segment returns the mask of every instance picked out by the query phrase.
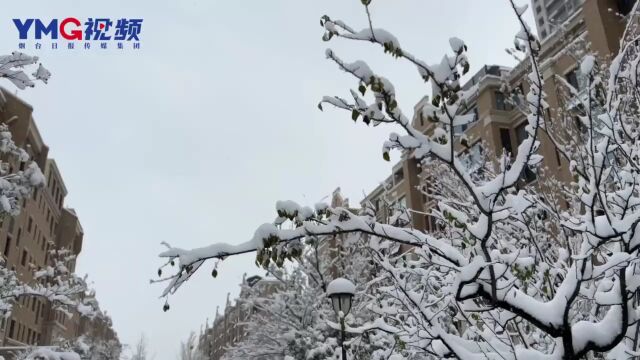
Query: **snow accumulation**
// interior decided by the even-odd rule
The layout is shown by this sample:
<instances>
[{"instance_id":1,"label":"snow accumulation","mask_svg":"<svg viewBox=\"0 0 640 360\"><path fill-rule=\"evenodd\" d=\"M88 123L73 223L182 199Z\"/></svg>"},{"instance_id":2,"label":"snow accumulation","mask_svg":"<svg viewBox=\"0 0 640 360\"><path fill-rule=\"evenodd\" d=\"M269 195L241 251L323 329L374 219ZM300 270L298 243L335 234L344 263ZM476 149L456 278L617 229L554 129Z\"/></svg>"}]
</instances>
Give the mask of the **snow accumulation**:
<instances>
[{"instance_id":1,"label":"snow accumulation","mask_svg":"<svg viewBox=\"0 0 640 360\"><path fill-rule=\"evenodd\" d=\"M451 37L449 40L450 45L452 50L455 52L459 52L461 48L463 48L465 45L464 41L456 37Z\"/></svg>"},{"instance_id":2,"label":"snow accumulation","mask_svg":"<svg viewBox=\"0 0 640 360\"><path fill-rule=\"evenodd\" d=\"M330 283L327 287L327 294L329 295L345 293L350 294L355 294L356 290L355 286L352 282L347 279L343 278L337 278Z\"/></svg>"},{"instance_id":3,"label":"snow accumulation","mask_svg":"<svg viewBox=\"0 0 640 360\"><path fill-rule=\"evenodd\" d=\"M34 360L81 360L80 356L74 352L58 352L48 348L41 347L30 353L27 359L29 360L33 359Z\"/></svg>"},{"instance_id":4,"label":"snow accumulation","mask_svg":"<svg viewBox=\"0 0 640 360\"><path fill-rule=\"evenodd\" d=\"M581 73L585 75L591 73L592 70L595 64L595 57L592 55L588 55L586 56L585 56L580 65L580 69Z\"/></svg>"}]
</instances>

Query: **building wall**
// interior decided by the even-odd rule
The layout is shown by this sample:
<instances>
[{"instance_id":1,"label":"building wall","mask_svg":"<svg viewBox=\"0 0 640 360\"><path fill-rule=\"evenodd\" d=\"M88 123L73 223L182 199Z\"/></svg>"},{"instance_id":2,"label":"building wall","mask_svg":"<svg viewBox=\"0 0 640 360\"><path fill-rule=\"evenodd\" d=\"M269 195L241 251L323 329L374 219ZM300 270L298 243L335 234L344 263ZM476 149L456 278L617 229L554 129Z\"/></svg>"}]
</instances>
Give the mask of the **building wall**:
<instances>
[{"instance_id":1,"label":"building wall","mask_svg":"<svg viewBox=\"0 0 640 360\"><path fill-rule=\"evenodd\" d=\"M33 281L33 271L52 263L49 254L50 249L68 249L78 256L82 248L83 231L75 211L64 207L64 198L68 193L59 170L54 160L48 158L49 148L45 145L32 116L33 108L7 90L0 88L0 122L8 124L15 143L26 150L37 163L45 176L47 183L45 187L37 190L30 199L24 201L20 216L3 218L0 228L0 253L9 268L15 269L21 281L28 282ZM58 311L54 311L47 301L31 297L23 299L15 306L10 318L0 320L0 343L6 346L36 345L49 345L59 337L73 339L80 335L81 317L77 314L70 318ZM15 170L24 165L12 160L11 166ZM66 265L71 271L75 271L75 260ZM11 160L3 157L4 161Z\"/></svg>"},{"instance_id":2,"label":"building wall","mask_svg":"<svg viewBox=\"0 0 640 360\"><path fill-rule=\"evenodd\" d=\"M233 306L227 298L227 303L222 315L217 312L213 323L210 327L208 325L200 336L198 347L204 355L206 359L213 360L220 360L224 355L227 348L232 346L241 341L245 336L246 324L249 320L256 310L243 305L241 301L247 297L247 291L241 291L239 297ZM246 279L245 284L258 291L261 296L266 296L277 291L278 287L278 282L272 279L263 279L257 275Z\"/></svg>"}]
</instances>

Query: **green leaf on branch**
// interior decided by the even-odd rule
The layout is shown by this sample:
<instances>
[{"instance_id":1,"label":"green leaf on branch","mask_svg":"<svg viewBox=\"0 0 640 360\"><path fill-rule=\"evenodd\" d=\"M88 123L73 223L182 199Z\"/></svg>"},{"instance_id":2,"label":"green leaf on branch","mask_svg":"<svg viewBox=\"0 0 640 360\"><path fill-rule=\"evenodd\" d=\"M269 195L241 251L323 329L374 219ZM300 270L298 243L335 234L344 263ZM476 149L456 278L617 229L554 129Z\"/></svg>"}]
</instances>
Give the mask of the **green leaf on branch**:
<instances>
[{"instance_id":1,"label":"green leaf on branch","mask_svg":"<svg viewBox=\"0 0 640 360\"><path fill-rule=\"evenodd\" d=\"M467 73L468 73L470 67L469 63L464 63L463 68L463 75Z\"/></svg>"},{"instance_id":2,"label":"green leaf on branch","mask_svg":"<svg viewBox=\"0 0 640 360\"><path fill-rule=\"evenodd\" d=\"M357 121L358 118L360 114L358 111L359 110L354 109L353 111L352 109L352 116L351 116L353 121Z\"/></svg>"},{"instance_id":3,"label":"green leaf on branch","mask_svg":"<svg viewBox=\"0 0 640 360\"><path fill-rule=\"evenodd\" d=\"M384 152L383 155L383 159L386 161L390 161L390 156L388 152Z\"/></svg>"}]
</instances>

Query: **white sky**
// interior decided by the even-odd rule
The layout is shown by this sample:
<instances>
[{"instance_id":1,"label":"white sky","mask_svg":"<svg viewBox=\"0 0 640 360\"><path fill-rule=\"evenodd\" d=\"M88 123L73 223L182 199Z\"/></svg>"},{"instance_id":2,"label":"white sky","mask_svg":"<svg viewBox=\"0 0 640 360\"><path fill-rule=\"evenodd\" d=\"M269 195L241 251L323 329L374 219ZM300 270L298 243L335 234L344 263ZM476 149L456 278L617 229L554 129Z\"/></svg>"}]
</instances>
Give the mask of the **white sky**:
<instances>
[{"instance_id":1,"label":"white sky","mask_svg":"<svg viewBox=\"0 0 640 360\"><path fill-rule=\"evenodd\" d=\"M349 114L328 109L321 113L315 106L323 95L347 95L358 84L324 58L324 49L330 45L345 60L367 59L373 70L393 80L406 113L428 90L411 65L392 59L367 43L351 44L341 41L323 42L319 18L324 14L345 20L355 28L365 27L365 17L359 0L287 1L151 0L139 1L25 0L4 3L0 17L0 55L16 50L19 39L11 18L54 18L79 17L144 18L140 50L26 50L39 57L54 75L49 84L19 93L34 106L37 124L61 170L70 193L65 203L77 210L86 234L78 270L91 276L103 308L109 310L122 342L131 344L145 332L156 360L176 359L180 341L214 315L216 306L224 306L227 291L235 295L243 273L256 274L252 255L230 259L223 263L217 280L210 277L208 267L171 299L172 310L162 313L161 287L148 285L157 270L161 240L187 249L220 241L236 243L248 240L259 225L275 218L274 201L288 198L310 206L339 186L355 203L389 174L391 164L383 161L380 150L390 128L354 125ZM503 49L511 46L518 27L507 0L373 0L372 12L376 26L392 31L404 47L430 63L439 62L444 51L449 51L448 38L456 35L468 43L472 74L485 63L514 64Z\"/></svg>"}]
</instances>

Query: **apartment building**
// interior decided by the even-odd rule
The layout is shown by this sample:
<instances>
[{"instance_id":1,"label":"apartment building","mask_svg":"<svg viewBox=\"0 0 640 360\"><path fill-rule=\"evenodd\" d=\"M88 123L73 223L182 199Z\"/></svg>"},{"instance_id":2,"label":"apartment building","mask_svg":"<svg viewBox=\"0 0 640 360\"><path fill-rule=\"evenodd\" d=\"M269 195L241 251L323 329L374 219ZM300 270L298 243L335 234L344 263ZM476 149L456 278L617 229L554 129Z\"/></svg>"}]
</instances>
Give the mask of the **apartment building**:
<instances>
[{"instance_id":1,"label":"apartment building","mask_svg":"<svg viewBox=\"0 0 640 360\"><path fill-rule=\"evenodd\" d=\"M198 347L207 360L220 360L225 353L227 348L241 341L246 336L246 325L250 318L257 310L245 305L242 300L248 296L247 291L243 289L233 305L231 302L228 294L226 305L221 315L217 308L215 318L211 326L207 323L205 328L199 338ZM277 291L280 284L278 280L269 277L263 278L259 276L252 276L243 280L243 284L256 291L264 296L271 294Z\"/></svg>"},{"instance_id":2,"label":"apartment building","mask_svg":"<svg viewBox=\"0 0 640 360\"><path fill-rule=\"evenodd\" d=\"M24 199L20 216L4 218L0 226L0 248L1 254L8 267L15 270L22 281L29 282L33 280L33 271L52 263L49 254L50 249L67 249L77 256L81 253L84 233L78 217L74 210L64 206L64 199L67 194L67 189L55 160L48 158L49 149L43 140L32 115L33 108L8 90L0 88L0 121L8 125L16 144L25 149L42 170L46 180L46 186L34 192L30 199ZM110 324L101 324L107 320L84 320L77 314L71 317L53 308L47 301L33 297L23 297L16 306L8 319L0 319L0 343L4 346L49 345L59 338L74 339L86 332L94 325L107 336L116 337ZM25 164L14 161L10 164L13 170L22 168ZM75 261L69 261L66 265L70 271L75 271ZM107 325L109 330L101 329Z\"/></svg>"},{"instance_id":3,"label":"apartment building","mask_svg":"<svg viewBox=\"0 0 640 360\"><path fill-rule=\"evenodd\" d=\"M541 40L545 39L557 29L559 25L565 22L570 17L578 11L585 0L532 0L532 7L538 31L538 35Z\"/></svg>"},{"instance_id":4,"label":"apartment building","mask_svg":"<svg viewBox=\"0 0 640 360\"><path fill-rule=\"evenodd\" d=\"M539 38L544 40L558 30L559 27L579 11L586 0L531 0L531 3ZM609 1L605 0L601 3L610 3L609 9L616 12L621 15L627 15L636 0L623 0Z\"/></svg>"},{"instance_id":5,"label":"apartment building","mask_svg":"<svg viewBox=\"0 0 640 360\"><path fill-rule=\"evenodd\" d=\"M485 65L462 86L471 94L467 101L468 111L476 114L477 121L467 126L455 129L456 134L466 134L467 146L458 148L472 157L476 154L500 154L505 150L512 154L517 153L517 147L525 138L525 117L516 107L510 94L506 94L501 90L504 83L521 94L527 94L528 84L524 80L528 72L528 62L524 61L512 69L496 65ZM561 100L558 76L580 89L582 80L577 69L578 65L567 44L585 40L600 59L605 59L617 51L625 23L620 14L627 12L631 5L626 1L606 0L583 0L564 25L564 31L550 34L542 41L541 64L550 111L546 116L556 116ZM395 165L391 176L364 198L362 205L370 202L377 208L379 221L388 222L392 207L397 204L405 206L411 211L411 226L428 231L436 229L436 221L427 214L435 205L428 195L419 190L421 183L420 177L438 176L435 174L423 174L420 165L407 154L403 154L401 161ZM562 181L570 181L567 162L558 155L546 134L540 134L540 152L544 157L542 165L545 169L545 173ZM415 115L412 126L429 135L435 128L434 124L420 117L422 106L430 100L426 96L414 107ZM522 181L528 183L536 181L536 175L530 171L524 171ZM534 0L534 5L542 3L550 5L555 1Z\"/></svg>"}]
</instances>

